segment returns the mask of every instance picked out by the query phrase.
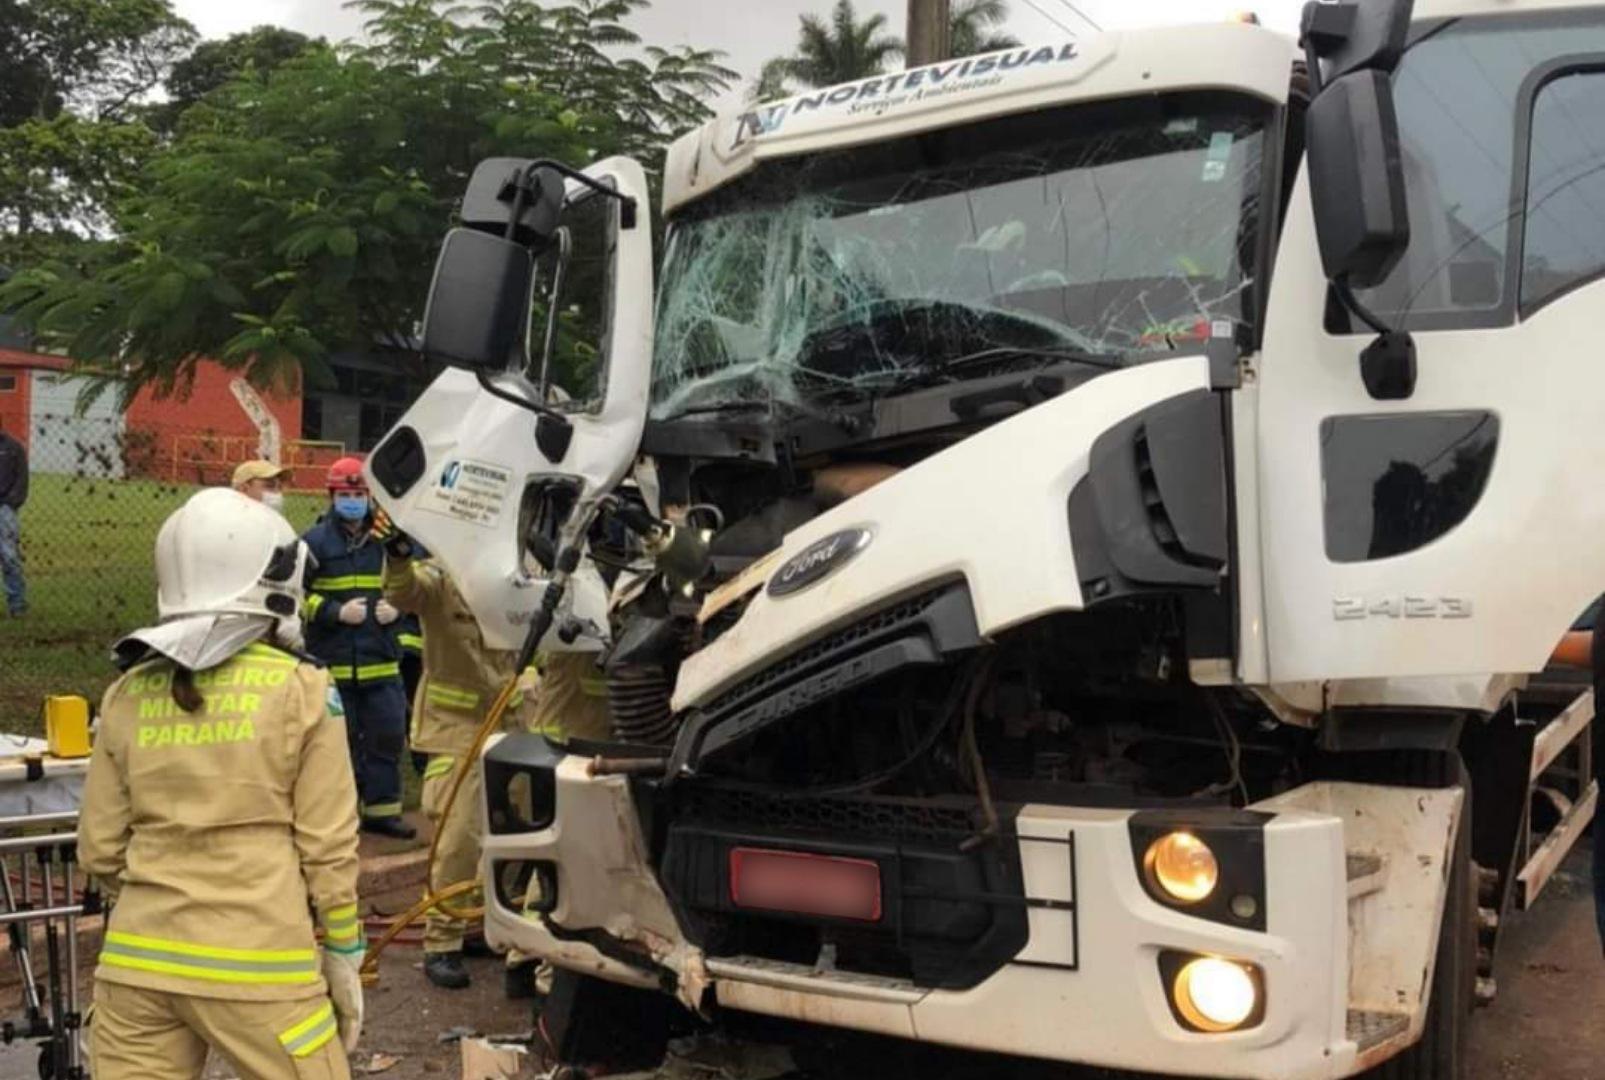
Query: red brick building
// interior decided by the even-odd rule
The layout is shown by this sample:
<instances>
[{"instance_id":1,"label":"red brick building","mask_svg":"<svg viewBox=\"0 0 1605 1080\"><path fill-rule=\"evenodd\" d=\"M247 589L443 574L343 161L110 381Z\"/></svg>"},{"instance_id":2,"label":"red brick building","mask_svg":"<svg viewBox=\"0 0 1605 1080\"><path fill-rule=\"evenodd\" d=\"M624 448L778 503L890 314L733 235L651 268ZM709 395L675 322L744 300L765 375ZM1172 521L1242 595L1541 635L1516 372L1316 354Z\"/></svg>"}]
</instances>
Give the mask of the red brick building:
<instances>
[{"instance_id":1,"label":"red brick building","mask_svg":"<svg viewBox=\"0 0 1605 1080\"><path fill-rule=\"evenodd\" d=\"M215 363L203 362L189 391L163 399L144 389L125 410L119 411L115 387L84 409L78 400L85 381L66 375L66 359L18 349L0 348L0 425L29 448L32 471L109 477L143 477L181 483L215 484L226 481L235 464L260 454L260 432L229 386L236 376ZM317 487L323 468L347 449L342 443L302 440L303 396L259 394L278 423L281 461L307 470L296 486Z\"/></svg>"}]
</instances>

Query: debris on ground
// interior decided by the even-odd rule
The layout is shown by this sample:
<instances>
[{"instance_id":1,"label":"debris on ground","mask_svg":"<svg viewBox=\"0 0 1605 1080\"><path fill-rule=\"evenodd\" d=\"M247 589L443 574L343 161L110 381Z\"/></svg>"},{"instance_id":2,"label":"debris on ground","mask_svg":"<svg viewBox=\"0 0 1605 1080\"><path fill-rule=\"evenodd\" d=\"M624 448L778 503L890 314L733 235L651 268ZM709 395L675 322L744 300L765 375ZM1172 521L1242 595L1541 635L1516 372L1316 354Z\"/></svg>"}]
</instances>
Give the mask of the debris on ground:
<instances>
[{"instance_id":1,"label":"debris on ground","mask_svg":"<svg viewBox=\"0 0 1605 1080\"><path fill-rule=\"evenodd\" d=\"M402 1060L399 1056L378 1052L374 1052L369 1060L360 1066L358 1071L370 1075L382 1073L391 1069Z\"/></svg>"},{"instance_id":2,"label":"debris on ground","mask_svg":"<svg viewBox=\"0 0 1605 1080\"><path fill-rule=\"evenodd\" d=\"M529 1054L527 1046L514 1043L493 1043L489 1039L464 1037L461 1041L462 1065L461 1075L464 1080L515 1080L522 1075Z\"/></svg>"}]
</instances>

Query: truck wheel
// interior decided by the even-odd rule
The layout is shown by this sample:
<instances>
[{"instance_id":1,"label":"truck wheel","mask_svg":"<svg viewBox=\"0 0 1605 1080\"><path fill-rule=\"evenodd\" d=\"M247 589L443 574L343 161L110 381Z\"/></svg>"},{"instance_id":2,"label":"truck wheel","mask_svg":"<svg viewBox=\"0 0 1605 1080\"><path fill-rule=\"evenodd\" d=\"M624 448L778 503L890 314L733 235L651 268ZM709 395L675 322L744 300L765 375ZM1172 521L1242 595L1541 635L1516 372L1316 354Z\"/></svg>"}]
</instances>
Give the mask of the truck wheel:
<instances>
[{"instance_id":1,"label":"truck wheel","mask_svg":"<svg viewBox=\"0 0 1605 1080\"><path fill-rule=\"evenodd\" d=\"M1466 1044L1469 1018L1474 1006L1477 951L1476 920L1477 902L1476 883L1470 860L1471 814L1470 778L1462 764L1460 772L1465 801L1451 855L1449 886L1437 950L1425 1028L1419 1042L1365 1075L1370 1080L1460 1080L1468 1074Z\"/></svg>"}]
</instances>

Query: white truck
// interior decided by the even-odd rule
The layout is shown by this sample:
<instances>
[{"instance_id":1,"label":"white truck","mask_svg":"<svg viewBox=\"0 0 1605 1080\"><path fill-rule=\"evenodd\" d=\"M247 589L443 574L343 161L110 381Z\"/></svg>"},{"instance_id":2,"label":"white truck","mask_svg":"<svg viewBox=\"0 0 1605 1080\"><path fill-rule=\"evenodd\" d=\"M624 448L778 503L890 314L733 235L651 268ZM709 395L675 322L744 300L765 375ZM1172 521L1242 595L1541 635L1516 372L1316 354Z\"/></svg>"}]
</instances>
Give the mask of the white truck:
<instances>
[{"instance_id":1,"label":"white truck","mask_svg":"<svg viewBox=\"0 0 1605 1080\"><path fill-rule=\"evenodd\" d=\"M501 158L478 168L436 269L424 347L451 367L369 458L370 480L394 518L450 566L494 645L603 650L617 742L600 746L508 735L484 755L488 937L578 973L671 996L706 1016L753 1014L1047 1060L1211 1078L1463 1077L1467 1012L1494 995L1493 957L1503 917L1534 898L1595 811L1589 692L1528 693L1527 680L1604 583L1605 370L1587 343L1605 322L1605 5L1543 0L1349 0L1308 7L1301 44L1247 22L1144 29L952 61L800 95L709 123L671 146L661 183L666 235L655 290L647 180L639 164L614 158L584 170Z\"/></svg>"}]
</instances>

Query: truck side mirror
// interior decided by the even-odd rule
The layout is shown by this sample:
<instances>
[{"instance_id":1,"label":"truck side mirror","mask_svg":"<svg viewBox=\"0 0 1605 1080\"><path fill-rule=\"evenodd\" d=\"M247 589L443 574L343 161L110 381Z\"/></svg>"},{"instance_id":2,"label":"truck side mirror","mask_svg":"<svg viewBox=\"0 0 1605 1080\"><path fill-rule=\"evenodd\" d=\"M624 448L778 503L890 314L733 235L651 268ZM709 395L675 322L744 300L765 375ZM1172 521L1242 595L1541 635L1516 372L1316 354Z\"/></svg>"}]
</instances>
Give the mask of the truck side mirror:
<instances>
[{"instance_id":1,"label":"truck side mirror","mask_svg":"<svg viewBox=\"0 0 1605 1080\"><path fill-rule=\"evenodd\" d=\"M460 223L467 228L501 236L532 248L537 255L545 248L556 231L566 196L566 184L563 174L553 167L528 159L499 157L486 159L477 164L466 188L459 213Z\"/></svg>"},{"instance_id":2,"label":"truck side mirror","mask_svg":"<svg viewBox=\"0 0 1605 1080\"><path fill-rule=\"evenodd\" d=\"M438 258L424 315L422 351L430 357L452 365L489 373L504 371L517 355L527 326L534 261L528 248L512 240L463 227L449 231Z\"/></svg>"},{"instance_id":3,"label":"truck side mirror","mask_svg":"<svg viewBox=\"0 0 1605 1080\"><path fill-rule=\"evenodd\" d=\"M1325 86L1309 108L1306 119L1310 187L1323 269L1329 279L1364 289L1381 283L1403 254L1410 238L1402 156L1389 75L1382 71L1366 70L1344 75Z\"/></svg>"},{"instance_id":4,"label":"truck side mirror","mask_svg":"<svg viewBox=\"0 0 1605 1080\"><path fill-rule=\"evenodd\" d=\"M1314 0L1304 7L1300 36L1314 96L1305 118L1309 184L1322 266L1342 304L1379 334L1361 355L1361 374L1369 393L1378 400L1409 398L1416 379L1415 348L1409 333L1394 331L1361 302L1354 290L1379 285L1403 256L1410 237L1403 156L1390 79L1408 47L1413 0Z\"/></svg>"}]
</instances>

